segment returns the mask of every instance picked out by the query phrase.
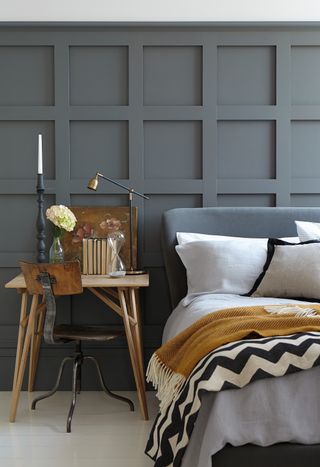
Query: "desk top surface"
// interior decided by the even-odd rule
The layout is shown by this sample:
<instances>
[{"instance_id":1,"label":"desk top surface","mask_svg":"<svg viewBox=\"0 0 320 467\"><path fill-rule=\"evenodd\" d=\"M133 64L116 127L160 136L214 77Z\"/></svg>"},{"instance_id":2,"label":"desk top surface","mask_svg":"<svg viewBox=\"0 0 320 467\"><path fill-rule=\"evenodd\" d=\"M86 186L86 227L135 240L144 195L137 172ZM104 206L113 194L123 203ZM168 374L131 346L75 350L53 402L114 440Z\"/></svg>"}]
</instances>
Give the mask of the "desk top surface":
<instances>
[{"instance_id":1,"label":"desk top surface","mask_svg":"<svg viewBox=\"0 0 320 467\"><path fill-rule=\"evenodd\" d=\"M127 275L123 277L115 278L109 276L99 275L81 275L83 288L119 287L147 287L149 284L149 274L145 274L133 275ZM5 288L21 289L25 289L26 287L25 281L23 275L19 274L10 281L5 284Z\"/></svg>"}]
</instances>

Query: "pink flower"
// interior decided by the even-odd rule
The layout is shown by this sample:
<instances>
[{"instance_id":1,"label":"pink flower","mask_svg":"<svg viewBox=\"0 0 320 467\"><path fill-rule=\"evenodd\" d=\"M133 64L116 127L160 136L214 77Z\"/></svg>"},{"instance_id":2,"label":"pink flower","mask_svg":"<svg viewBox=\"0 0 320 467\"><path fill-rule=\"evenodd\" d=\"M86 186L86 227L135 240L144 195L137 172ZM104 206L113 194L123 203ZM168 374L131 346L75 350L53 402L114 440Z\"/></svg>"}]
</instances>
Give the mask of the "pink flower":
<instances>
[{"instance_id":1,"label":"pink flower","mask_svg":"<svg viewBox=\"0 0 320 467\"><path fill-rule=\"evenodd\" d=\"M85 223L85 224L79 227L74 234L72 239L72 243L81 243L83 239L83 238L87 238L92 236L94 231L93 227L89 223Z\"/></svg>"},{"instance_id":2,"label":"pink flower","mask_svg":"<svg viewBox=\"0 0 320 467\"><path fill-rule=\"evenodd\" d=\"M104 230L108 230L108 232L114 232L119 230L121 226L121 221L115 218L111 218L105 220L100 223L100 228Z\"/></svg>"}]
</instances>

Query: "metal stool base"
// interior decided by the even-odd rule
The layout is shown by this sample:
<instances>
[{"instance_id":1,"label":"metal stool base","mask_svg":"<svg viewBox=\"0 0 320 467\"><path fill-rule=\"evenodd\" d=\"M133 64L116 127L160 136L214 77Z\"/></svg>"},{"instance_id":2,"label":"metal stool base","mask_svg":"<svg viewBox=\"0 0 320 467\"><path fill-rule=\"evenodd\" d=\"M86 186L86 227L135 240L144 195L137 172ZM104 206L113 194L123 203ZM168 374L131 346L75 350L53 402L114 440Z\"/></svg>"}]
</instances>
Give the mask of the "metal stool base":
<instances>
[{"instance_id":1,"label":"metal stool base","mask_svg":"<svg viewBox=\"0 0 320 467\"><path fill-rule=\"evenodd\" d=\"M66 430L69 434L71 431L71 426L74 409L76 404L77 394L80 394L81 388L81 371L84 360L89 360L93 362L96 368L102 390L110 397L117 399L128 404L131 411L134 411L134 404L130 399L116 394L109 390L105 383L100 366L97 360L94 356L84 355L81 350L81 346L78 342L75 357L67 357L63 359L60 365L56 382L52 390L36 398L32 402L31 409L34 411L38 402L54 395L57 391L59 387L65 366L68 361L73 361L72 386L72 398L67 419Z\"/></svg>"}]
</instances>

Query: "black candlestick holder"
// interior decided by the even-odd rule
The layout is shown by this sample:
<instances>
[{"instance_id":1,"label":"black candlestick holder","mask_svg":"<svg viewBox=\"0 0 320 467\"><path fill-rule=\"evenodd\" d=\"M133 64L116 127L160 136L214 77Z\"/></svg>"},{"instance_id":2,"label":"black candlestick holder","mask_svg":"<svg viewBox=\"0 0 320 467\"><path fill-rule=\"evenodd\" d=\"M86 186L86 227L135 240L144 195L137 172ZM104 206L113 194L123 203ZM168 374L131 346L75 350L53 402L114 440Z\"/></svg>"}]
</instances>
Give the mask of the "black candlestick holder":
<instances>
[{"instance_id":1,"label":"black candlestick holder","mask_svg":"<svg viewBox=\"0 0 320 467\"><path fill-rule=\"evenodd\" d=\"M45 189L44 184L43 174L37 174L37 186L36 188L37 192L38 212L36 224L37 230L37 263L46 263L45 245L45 237L46 239L45 230L45 219L43 210L44 194Z\"/></svg>"}]
</instances>

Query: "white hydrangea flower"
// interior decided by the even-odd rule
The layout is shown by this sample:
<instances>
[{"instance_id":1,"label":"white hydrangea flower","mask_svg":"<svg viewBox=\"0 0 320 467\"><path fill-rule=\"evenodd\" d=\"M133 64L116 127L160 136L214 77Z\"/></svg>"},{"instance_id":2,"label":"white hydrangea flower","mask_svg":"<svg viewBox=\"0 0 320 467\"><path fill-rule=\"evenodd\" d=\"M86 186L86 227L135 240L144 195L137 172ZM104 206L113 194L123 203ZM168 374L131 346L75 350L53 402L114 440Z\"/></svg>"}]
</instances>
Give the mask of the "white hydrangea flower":
<instances>
[{"instance_id":1,"label":"white hydrangea flower","mask_svg":"<svg viewBox=\"0 0 320 467\"><path fill-rule=\"evenodd\" d=\"M73 231L77 220L75 216L71 210L67 207L63 205L54 205L47 209L46 214L47 219L51 221L56 226L69 232Z\"/></svg>"}]
</instances>

